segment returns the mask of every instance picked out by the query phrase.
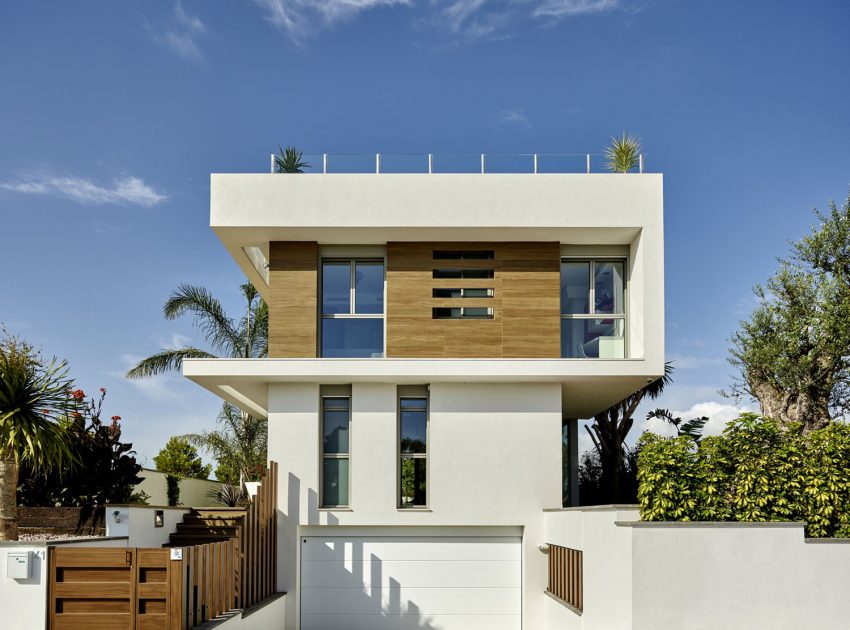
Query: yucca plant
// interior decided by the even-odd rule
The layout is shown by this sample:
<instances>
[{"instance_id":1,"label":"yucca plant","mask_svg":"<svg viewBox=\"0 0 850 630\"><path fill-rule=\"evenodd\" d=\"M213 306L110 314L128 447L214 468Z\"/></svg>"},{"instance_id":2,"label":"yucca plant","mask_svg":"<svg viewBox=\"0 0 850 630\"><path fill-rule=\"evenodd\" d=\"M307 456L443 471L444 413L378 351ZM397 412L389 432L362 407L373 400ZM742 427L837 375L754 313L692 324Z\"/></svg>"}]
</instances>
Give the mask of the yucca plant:
<instances>
[{"instance_id":1,"label":"yucca plant","mask_svg":"<svg viewBox=\"0 0 850 630\"><path fill-rule=\"evenodd\" d=\"M0 341L0 540L17 540L17 488L21 461L25 461L34 472L41 473L55 467L62 467L78 463L66 438L68 417L79 399L76 392L72 392L72 381L67 377L68 367L66 361L46 360L32 346L17 338L5 334Z\"/></svg>"},{"instance_id":2,"label":"yucca plant","mask_svg":"<svg viewBox=\"0 0 850 630\"><path fill-rule=\"evenodd\" d=\"M303 173L305 168L309 168L310 164L303 161L303 153L295 148L289 146L285 149L281 148L279 144L279 153L274 157L275 165L275 171L278 173Z\"/></svg>"},{"instance_id":3,"label":"yucca plant","mask_svg":"<svg viewBox=\"0 0 850 630\"><path fill-rule=\"evenodd\" d=\"M622 136L618 137L612 137L610 146L606 150L605 155L607 159L606 167L613 172L626 173L633 167L638 164L642 148L640 139L636 136L623 132Z\"/></svg>"},{"instance_id":4,"label":"yucca plant","mask_svg":"<svg viewBox=\"0 0 850 630\"><path fill-rule=\"evenodd\" d=\"M248 493L244 488L237 485L224 483L215 488L211 489L207 494L208 498L212 499L221 505L227 507L239 507L248 504L250 500Z\"/></svg>"}]
</instances>

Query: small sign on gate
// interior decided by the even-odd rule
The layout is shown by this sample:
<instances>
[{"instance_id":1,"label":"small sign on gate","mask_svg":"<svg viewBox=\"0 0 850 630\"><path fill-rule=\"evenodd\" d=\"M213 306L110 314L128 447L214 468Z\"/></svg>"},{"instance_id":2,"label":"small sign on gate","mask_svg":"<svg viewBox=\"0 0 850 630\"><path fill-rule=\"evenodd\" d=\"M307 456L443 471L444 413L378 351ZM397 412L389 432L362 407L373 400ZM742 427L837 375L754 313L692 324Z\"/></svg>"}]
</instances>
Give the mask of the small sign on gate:
<instances>
[{"instance_id":1,"label":"small sign on gate","mask_svg":"<svg viewBox=\"0 0 850 630\"><path fill-rule=\"evenodd\" d=\"M170 551L170 560L183 560L183 548L172 548Z\"/></svg>"}]
</instances>

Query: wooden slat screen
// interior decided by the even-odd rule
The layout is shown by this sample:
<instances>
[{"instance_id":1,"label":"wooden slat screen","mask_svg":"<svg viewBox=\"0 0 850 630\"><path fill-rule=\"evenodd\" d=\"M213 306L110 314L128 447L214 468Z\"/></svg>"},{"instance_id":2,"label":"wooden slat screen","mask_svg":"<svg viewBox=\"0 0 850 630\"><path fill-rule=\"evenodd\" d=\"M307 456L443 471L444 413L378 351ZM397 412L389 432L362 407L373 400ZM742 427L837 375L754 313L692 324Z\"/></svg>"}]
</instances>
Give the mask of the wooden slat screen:
<instances>
[{"instance_id":1,"label":"wooden slat screen","mask_svg":"<svg viewBox=\"0 0 850 630\"><path fill-rule=\"evenodd\" d=\"M247 510L242 526L240 567L239 574L241 580L239 592L241 596L240 603L241 607L249 607L274 594L276 590L277 488L278 463L270 462L257 493Z\"/></svg>"},{"instance_id":2,"label":"wooden slat screen","mask_svg":"<svg viewBox=\"0 0 850 630\"><path fill-rule=\"evenodd\" d=\"M583 610L583 551L550 544L548 555L548 584L547 591L554 596L580 611Z\"/></svg>"}]
</instances>

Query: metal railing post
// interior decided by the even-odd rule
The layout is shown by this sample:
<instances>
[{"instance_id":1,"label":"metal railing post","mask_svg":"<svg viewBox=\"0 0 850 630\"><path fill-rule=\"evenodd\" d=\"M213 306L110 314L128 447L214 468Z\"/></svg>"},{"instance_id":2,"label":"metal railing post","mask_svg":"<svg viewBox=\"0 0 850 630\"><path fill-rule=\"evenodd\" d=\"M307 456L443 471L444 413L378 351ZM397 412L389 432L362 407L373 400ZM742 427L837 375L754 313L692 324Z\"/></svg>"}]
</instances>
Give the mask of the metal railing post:
<instances>
[{"instance_id":1,"label":"metal railing post","mask_svg":"<svg viewBox=\"0 0 850 630\"><path fill-rule=\"evenodd\" d=\"M376 153L376 174L380 174L380 153Z\"/></svg>"},{"instance_id":2,"label":"metal railing post","mask_svg":"<svg viewBox=\"0 0 850 630\"><path fill-rule=\"evenodd\" d=\"M591 154L587 154L586 157L586 171L589 175L591 172Z\"/></svg>"},{"instance_id":3,"label":"metal railing post","mask_svg":"<svg viewBox=\"0 0 850 630\"><path fill-rule=\"evenodd\" d=\"M481 156L481 173L484 174L485 172L485 154L482 153Z\"/></svg>"},{"instance_id":4,"label":"metal railing post","mask_svg":"<svg viewBox=\"0 0 850 630\"><path fill-rule=\"evenodd\" d=\"M433 173L433 154L429 153L428 156L428 173L431 174Z\"/></svg>"},{"instance_id":5,"label":"metal railing post","mask_svg":"<svg viewBox=\"0 0 850 630\"><path fill-rule=\"evenodd\" d=\"M538 174L538 154L535 153L533 156L533 170L534 174Z\"/></svg>"},{"instance_id":6,"label":"metal railing post","mask_svg":"<svg viewBox=\"0 0 850 630\"><path fill-rule=\"evenodd\" d=\"M324 152L323 157L323 174L327 174L328 168L328 154Z\"/></svg>"},{"instance_id":7,"label":"metal railing post","mask_svg":"<svg viewBox=\"0 0 850 630\"><path fill-rule=\"evenodd\" d=\"M269 172L274 173L275 171L275 154L272 153L270 157L271 157L271 171Z\"/></svg>"},{"instance_id":8,"label":"metal railing post","mask_svg":"<svg viewBox=\"0 0 850 630\"><path fill-rule=\"evenodd\" d=\"M639 154L639 173L643 174L644 170L644 156L643 154Z\"/></svg>"}]
</instances>

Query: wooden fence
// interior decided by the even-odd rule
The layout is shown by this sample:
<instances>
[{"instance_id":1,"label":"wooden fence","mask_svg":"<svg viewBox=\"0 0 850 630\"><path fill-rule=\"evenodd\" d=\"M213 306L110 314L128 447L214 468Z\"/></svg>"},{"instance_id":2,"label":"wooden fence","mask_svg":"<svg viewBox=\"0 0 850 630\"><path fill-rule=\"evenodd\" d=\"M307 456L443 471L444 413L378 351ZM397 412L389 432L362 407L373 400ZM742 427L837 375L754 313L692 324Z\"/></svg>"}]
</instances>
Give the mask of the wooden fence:
<instances>
[{"instance_id":1,"label":"wooden fence","mask_svg":"<svg viewBox=\"0 0 850 630\"><path fill-rule=\"evenodd\" d=\"M48 630L188 630L235 609L246 609L276 593L276 560L277 464L272 461L263 478L257 494L247 508L237 537L224 541L186 547L155 549L131 548L49 548Z\"/></svg>"},{"instance_id":2,"label":"wooden fence","mask_svg":"<svg viewBox=\"0 0 850 630\"><path fill-rule=\"evenodd\" d=\"M582 551L550 544L548 555L548 584L547 591L554 596L580 611L583 610L583 556Z\"/></svg>"}]
</instances>

